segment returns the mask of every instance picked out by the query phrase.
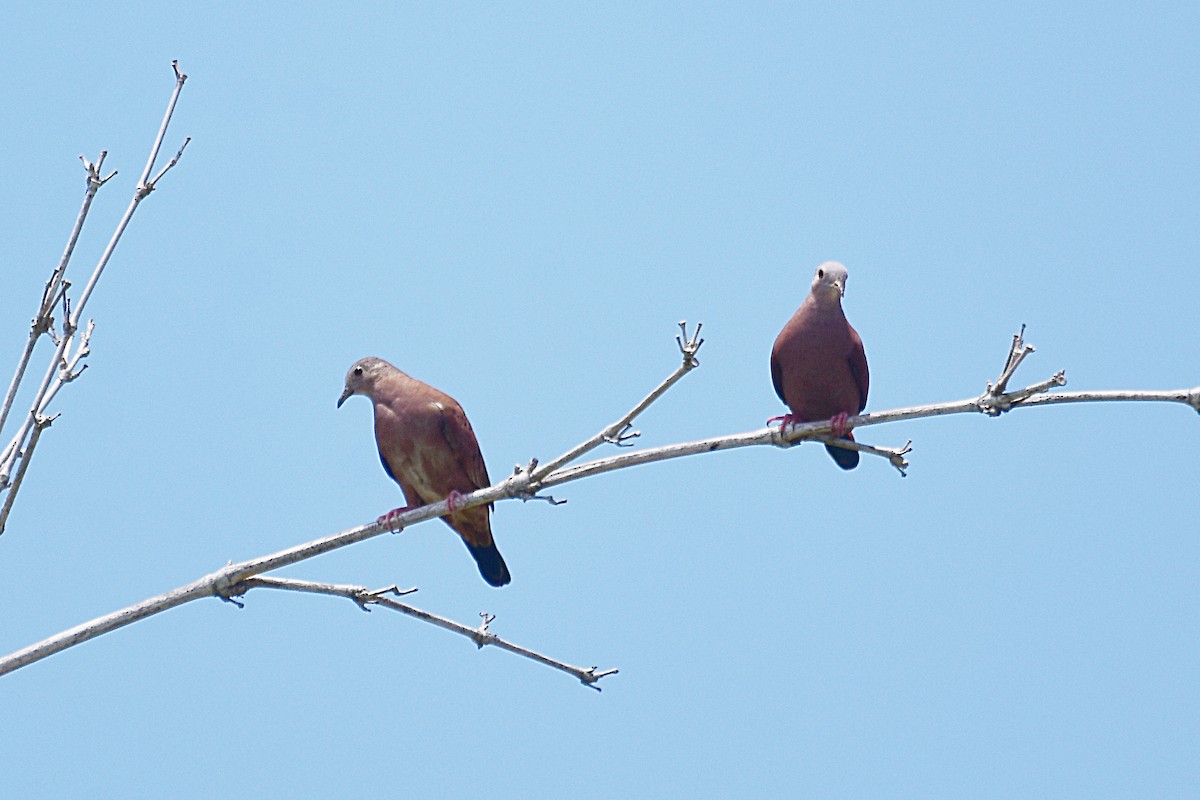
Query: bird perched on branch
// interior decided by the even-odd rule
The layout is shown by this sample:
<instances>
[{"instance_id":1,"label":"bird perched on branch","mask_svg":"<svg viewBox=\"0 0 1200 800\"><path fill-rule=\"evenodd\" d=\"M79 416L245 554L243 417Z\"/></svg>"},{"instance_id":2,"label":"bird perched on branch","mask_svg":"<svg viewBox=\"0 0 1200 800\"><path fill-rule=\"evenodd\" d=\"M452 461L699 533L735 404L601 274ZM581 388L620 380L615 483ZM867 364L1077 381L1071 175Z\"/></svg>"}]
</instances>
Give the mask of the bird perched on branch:
<instances>
[{"instance_id":1,"label":"bird perched on branch","mask_svg":"<svg viewBox=\"0 0 1200 800\"><path fill-rule=\"evenodd\" d=\"M487 584L498 587L510 583L511 575L494 542L490 527L490 504L454 512L455 504L462 495L491 485L477 439L461 406L450 396L410 376L380 358L370 357L357 361L346 374L345 387L337 403L339 409L346 399L356 394L368 397L373 402L375 435L381 462L387 474L400 485L408 505L381 516L378 521L390 524L399 513L447 498L451 513L441 519L461 536Z\"/></svg>"},{"instance_id":2,"label":"bird perched on branch","mask_svg":"<svg viewBox=\"0 0 1200 800\"><path fill-rule=\"evenodd\" d=\"M868 366L861 338L844 316L841 302L846 289L847 269L839 262L827 261L817 267L808 295L777 337L771 355L772 380L778 396L790 408L790 413L781 418L784 428L793 424L830 420L835 437L853 440L853 435L846 426L847 418L863 411L867 401L869 382ZM858 451L826 445L828 452L841 468L848 470L858 465Z\"/></svg>"}]
</instances>

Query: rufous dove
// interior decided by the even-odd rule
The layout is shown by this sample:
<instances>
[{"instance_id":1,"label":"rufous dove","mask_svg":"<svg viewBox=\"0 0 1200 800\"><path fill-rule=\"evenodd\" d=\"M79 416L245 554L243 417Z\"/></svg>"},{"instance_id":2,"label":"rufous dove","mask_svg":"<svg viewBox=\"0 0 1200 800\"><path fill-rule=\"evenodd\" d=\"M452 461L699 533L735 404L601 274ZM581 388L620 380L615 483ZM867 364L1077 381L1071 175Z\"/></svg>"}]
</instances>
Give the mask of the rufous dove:
<instances>
[{"instance_id":1,"label":"rufous dove","mask_svg":"<svg viewBox=\"0 0 1200 800\"><path fill-rule=\"evenodd\" d=\"M494 542L490 526L491 504L454 512L454 504L461 495L491 485L477 439L461 406L452 397L410 376L380 358L370 357L359 360L349 369L338 407L354 394L367 396L373 404L375 436L381 461L387 474L399 484L408 505L379 517L385 524L401 512L447 498L452 512L441 519L461 536L487 584L498 587L510 583L511 575Z\"/></svg>"},{"instance_id":2,"label":"rufous dove","mask_svg":"<svg viewBox=\"0 0 1200 800\"><path fill-rule=\"evenodd\" d=\"M869 384L868 366L861 338L845 317L841 302L846 289L847 272L842 263L827 261L817 267L808 295L775 340L771 356L772 381L778 395L792 412L781 418L784 427L792 424L830 420L836 437L853 440L853 435L846 426L847 417L861 412L866 406ZM857 451L826 445L827 450L839 466L848 470L856 467L860 459Z\"/></svg>"}]
</instances>

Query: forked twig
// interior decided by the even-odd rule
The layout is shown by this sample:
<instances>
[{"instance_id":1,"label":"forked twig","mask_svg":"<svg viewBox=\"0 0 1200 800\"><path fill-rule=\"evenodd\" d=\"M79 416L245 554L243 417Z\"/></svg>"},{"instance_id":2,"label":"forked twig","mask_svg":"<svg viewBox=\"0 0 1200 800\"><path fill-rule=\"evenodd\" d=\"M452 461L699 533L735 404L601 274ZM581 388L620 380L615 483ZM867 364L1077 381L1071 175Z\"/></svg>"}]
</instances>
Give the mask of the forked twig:
<instances>
[{"instance_id":1,"label":"forked twig","mask_svg":"<svg viewBox=\"0 0 1200 800\"><path fill-rule=\"evenodd\" d=\"M976 400L979 410L991 416L997 416L1010 410L1015 405L1023 402L1033 395L1042 393L1055 386L1062 386L1066 384L1065 372L1061 370L1044 382L1013 392L1007 392L1007 384L1024 359L1035 351L1034 346L1025 344L1023 336L1026 327L1023 323L1018 333L1014 335L1005 366L997 380L993 383L989 382L984 393Z\"/></svg>"},{"instance_id":2,"label":"forked twig","mask_svg":"<svg viewBox=\"0 0 1200 800\"><path fill-rule=\"evenodd\" d=\"M547 499L558 504L553 498L542 498L537 495L539 485L544 477L607 442L619 446L629 446L629 440L641 435L632 429L632 421L688 373L699 366L699 361L695 356L704 340L699 336L703 323L698 323L692 335L688 337L686 320L678 323L681 333L675 337L683 362L652 391L623 416L603 429L592 437L545 464L539 466L536 458L525 468L518 466L515 471L515 476L522 476L530 487L524 499Z\"/></svg>"},{"instance_id":3,"label":"forked twig","mask_svg":"<svg viewBox=\"0 0 1200 800\"><path fill-rule=\"evenodd\" d=\"M495 616L481 612L482 624L475 628L423 610L393 598L411 593L416 590L400 590L394 586L379 590L369 590L365 587L342 584L334 584L294 579L258 576L250 578L231 588L230 599L241 595L253 588L266 588L319 594L348 598L364 610L370 610L370 606L378 606L399 612L468 638L479 648L490 646L516 654L574 676L584 684L599 691L601 687L595 685L600 678L617 673L617 669L599 671L597 667L586 668L569 664L505 640L490 631L489 627Z\"/></svg>"},{"instance_id":4,"label":"forked twig","mask_svg":"<svg viewBox=\"0 0 1200 800\"><path fill-rule=\"evenodd\" d=\"M103 150L94 164L80 155L87 177L84 197L63 253L44 288L41 303L31 325L30 333L0 409L0 432L3 430L36 345L42 335L51 335L55 340L53 310L61 302L65 302L67 289L72 285L65 278L66 271L91 207L92 202L98 191L116 172L102 179L100 170L107 155ZM20 445L22 437L8 447L0 457L0 491L4 487L6 477L11 469L9 456L12 450ZM64 322L68 315L64 314Z\"/></svg>"}]
</instances>

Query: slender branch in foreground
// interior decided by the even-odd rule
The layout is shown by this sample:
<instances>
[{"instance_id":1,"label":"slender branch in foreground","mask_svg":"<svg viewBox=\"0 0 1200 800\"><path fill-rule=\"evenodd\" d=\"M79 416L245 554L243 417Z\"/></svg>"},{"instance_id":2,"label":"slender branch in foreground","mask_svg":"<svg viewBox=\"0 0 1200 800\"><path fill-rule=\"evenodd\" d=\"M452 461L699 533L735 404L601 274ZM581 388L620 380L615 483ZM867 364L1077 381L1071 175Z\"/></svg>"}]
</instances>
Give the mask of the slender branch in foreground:
<instances>
[{"instance_id":1,"label":"slender branch in foreground","mask_svg":"<svg viewBox=\"0 0 1200 800\"><path fill-rule=\"evenodd\" d=\"M35 395L30 409L17 433L0 455L0 492L5 489L18 459L30 459L30 449L27 443L50 401L62 385L79 376L83 369L76 369L79 360L88 354L87 339L92 329L92 322L87 323L87 332L77 348L75 342L85 306L141 201L152 192L160 178L178 162L189 139L185 141L176 155L153 180L147 180L160 149L178 98L187 76L180 71L177 61L172 63L176 78L176 83L160 128L151 148L150 156L132 199L71 311L67 311L65 291L68 285L63 276L70 254L73 250L94 192L113 175L100 179L99 174L104 152L94 166L85 161L89 176L89 191L63 260L48 284L43 299L43 309L53 308L61 295L64 302L63 334L56 339L57 348ZM24 355L9 392L14 398L29 358ZM47 310L41 319L35 319L34 328L47 333L52 332ZM11 495L0 514L0 534L3 531L12 502ZM31 353L36 339L34 335L26 349ZM6 405L1 413L7 415L8 398L6 394Z\"/></svg>"},{"instance_id":2,"label":"slender branch in foreground","mask_svg":"<svg viewBox=\"0 0 1200 800\"><path fill-rule=\"evenodd\" d=\"M532 462L528 470L531 481L536 483L562 466L575 460L606 442L619 446L630 446L629 440L640 436L640 432L631 430L633 420L700 363L695 357L704 340L698 337L703 323L698 324L692 336L687 336L686 321L680 321L678 325L682 334L675 338L683 359L679 367L627 413L592 437L544 465L538 466L536 461Z\"/></svg>"},{"instance_id":3,"label":"slender branch in foreground","mask_svg":"<svg viewBox=\"0 0 1200 800\"><path fill-rule=\"evenodd\" d=\"M443 500L398 514L384 525L377 521L255 559L229 565L187 585L75 627L0 659L0 676L70 647L194 599L214 596L226 599L236 595L238 586L259 575L389 532L393 526L405 527L449 513L447 502ZM802 439L833 435L829 421L789 425L786 433L775 427L630 452L573 466L564 465L538 479L534 469L517 468L514 474L492 486L461 496L454 505L457 511L506 499L529 499L545 488L632 466L686 456L755 445L787 447ZM1046 393L1047 389L1066 380L1058 373L1052 379L1012 392L995 392L991 385L980 397L860 415L847 420L850 427L863 427L912 419L962 413L982 413L992 416L1019 408L1081 402L1180 402L1200 412L1200 387L1165 391L1103 391ZM863 451L885 456L900 469L908 465L903 456L910 451L907 445L901 450L860 446ZM585 452L592 448L581 445L571 451Z\"/></svg>"},{"instance_id":4,"label":"slender branch in foreground","mask_svg":"<svg viewBox=\"0 0 1200 800\"><path fill-rule=\"evenodd\" d=\"M1003 394L1006 390L1008 382L1025 358L1035 352L1035 348L1031 345L1026 345L1023 338L1025 327L1023 323L1018 333L1013 336L1013 340L1003 369L996 382L988 384L986 394L990 396L998 396Z\"/></svg>"},{"instance_id":5,"label":"slender branch in foreground","mask_svg":"<svg viewBox=\"0 0 1200 800\"><path fill-rule=\"evenodd\" d=\"M73 327L78 327L84 307L140 203L157 187L157 181L163 174L177 163L190 139L186 140L176 155L162 172L152 181L148 181L147 177L152 169L159 152L177 101L187 76L179 71L178 62L174 61L172 65L176 75L176 82L162 123L151 148L151 152L141 178L135 190L133 197L78 300L72 318Z\"/></svg>"},{"instance_id":6,"label":"slender branch in foreground","mask_svg":"<svg viewBox=\"0 0 1200 800\"><path fill-rule=\"evenodd\" d=\"M42 335L53 334L53 310L65 297L65 293L71 284L65 280L66 270L81 233L93 200L101 186L115 175L115 171L102 178L101 171L107 152L102 150L95 164L80 156L87 174L86 188L83 201L62 256L45 287L39 309L32 322L29 336L0 409L0 431L3 430L36 345ZM18 445L14 442L8 446L0 457L0 466L8 463L11 449ZM0 490L5 485L0 476Z\"/></svg>"},{"instance_id":7,"label":"slender branch in foreground","mask_svg":"<svg viewBox=\"0 0 1200 800\"><path fill-rule=\"evenodd\" d=\"M386 527L377 521L258 558L227 566L194 582L67 630L0 659L0 676L78 644L201 597L231 598L237 594L236 587L259 575L347 546L448 513L447 501L442 501L399 514ZM646 399L620 420L568 453L584 453L603 443L606 430L619 429L699 363L694 357L702 341L698 337L699 325L695 334L685 342L679 340L685 362ZM467 495L472 506L506 498L530 499L536 496L536 489L523 489L511 479ZM537 464L535 458L525 474L525 487L536 486L528 477ZM514 477L522 475L522 468L518 467Z\"/></svg>"},{"instance_id":8,"label":"slender branch in foreground","mask_svg":"<svg viewBox=\"0 0 1200 800\"><path fill-rule=\"evenodd\" d=\"M138 182L138 193L143 197L152 192L160 178L177 163L190 139L186 139L175 157L157 174L153 180L149 179L163 142L171 119L184 84L188 76L180 70L178 60L172 60L172 68L176 78L176 82L161 124L144 169Z\"/></svg>"},{"instance_id":9,"label":"slender branch in foreground","mask_svg":"<svg viewBox=\"0 0 1200 800\"><path fill-rule=\"evenodd\" d=\"M349 598L365 611L370 611L370 606L376 605L406 614L468 638L480 649L490 645L516 654L572 675L586 685L600 691L597 681L605 676L618 673L617 669L600 670L595 666L588 668L571 665L507 641L490 632L489 626L495 617L482 611L482 625L474 628L417 608L393 598L409 594L416 590L401 590L394 586L379 590L370 590L362 586L324 583L286 578L259 577L250 578L231 588L230 602L252 588L267 588L320 594Z\"/></svg>"},{"instance_id":10,"label":"slender branch in foreground","mask_svg":"<svg viewBox=\"0 0 1200 800\"><path fill-rule=\"evenodd\" d=\"M42 432L52 423L53 418L42 417L34 427L25 448L25 456L19 464L9 492L5 495L3 504L0 508L0 533L3 533L5 523L18 492L22 484L32 455L40 439Z\"/></svg>"}]
</instances>

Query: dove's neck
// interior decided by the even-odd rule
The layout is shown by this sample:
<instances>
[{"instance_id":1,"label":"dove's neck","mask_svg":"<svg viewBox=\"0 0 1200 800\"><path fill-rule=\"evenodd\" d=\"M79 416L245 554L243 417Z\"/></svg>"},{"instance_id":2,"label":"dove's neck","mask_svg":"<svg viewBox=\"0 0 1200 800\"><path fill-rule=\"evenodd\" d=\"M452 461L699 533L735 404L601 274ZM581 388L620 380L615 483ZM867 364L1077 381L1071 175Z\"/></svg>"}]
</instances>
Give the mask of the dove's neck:
<instances>
[{"instance_id":1,"label":"dove's neck","mask_svg":"<svg viewBox=\"0 0 1200 800\"><path fill-rule=\"evenodd\" d=\"M842 310L840 298L836 293L811 293L804 303L815 312L826 314L842 314Z\"/></svg>"}]
</instances>

